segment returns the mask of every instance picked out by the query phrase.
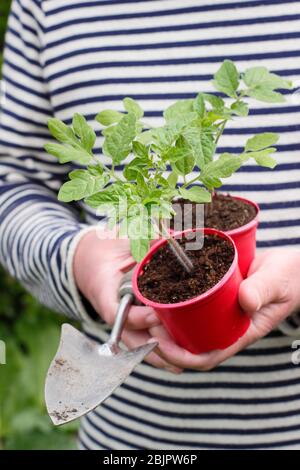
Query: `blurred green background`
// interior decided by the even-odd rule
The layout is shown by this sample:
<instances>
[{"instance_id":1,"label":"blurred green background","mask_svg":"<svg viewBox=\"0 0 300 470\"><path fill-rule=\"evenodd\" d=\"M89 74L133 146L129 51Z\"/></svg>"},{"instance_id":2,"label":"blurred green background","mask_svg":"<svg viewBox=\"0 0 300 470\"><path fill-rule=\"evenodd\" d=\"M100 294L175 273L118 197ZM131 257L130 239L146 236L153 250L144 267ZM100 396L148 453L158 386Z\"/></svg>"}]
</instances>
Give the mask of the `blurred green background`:
<instances>
[{"instance_id":1,"label":"blurred green background","mask_svg":"<svg viewBox=\"0 0 300 470\"><path fill-rule=\"evenodd\" d=\"M57 428L52 425L45 409L43 389L46 371L58 345L61 325L63 318L41 306L0 268L0 339L5 341L7 350L6 359L7 365L0 365L0 449L12 450L69 449L76 448L76 439L77 423ZM7 18L11 0L0 0L0 75L1 77L2 52Z\"/></svg>"}]
</instances>

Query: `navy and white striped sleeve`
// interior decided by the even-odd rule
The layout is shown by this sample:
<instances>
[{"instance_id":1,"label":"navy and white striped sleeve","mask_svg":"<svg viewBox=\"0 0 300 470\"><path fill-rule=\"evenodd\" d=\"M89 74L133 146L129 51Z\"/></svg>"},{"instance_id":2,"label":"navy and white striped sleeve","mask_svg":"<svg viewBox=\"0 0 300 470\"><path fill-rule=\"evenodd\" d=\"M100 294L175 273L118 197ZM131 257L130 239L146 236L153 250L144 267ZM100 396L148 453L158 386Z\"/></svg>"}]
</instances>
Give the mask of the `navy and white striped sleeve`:
<instances>
[{"instance_id":1,"label":"navy and white striped sleeve","mask_svg":"<svg viewBox=\"0 0 300 470\"><path fill-rule=\"evenodd\" d=\"M47 121L52 113L46 85L43 79L43 69L40 57L43 14L37 0L14 0L10 17L6 40L3 80L5 94L2 94L0 128L0 259L4 267L44 304L73 318L84 319L88 317L74 282L72 270L72 260L75 248L79 239L89 228L81 223L77 211L59 203L56 195L58 187L65 176L66 168L44 152L43 145L48 138Z\"/></svg>"}]
</instances>

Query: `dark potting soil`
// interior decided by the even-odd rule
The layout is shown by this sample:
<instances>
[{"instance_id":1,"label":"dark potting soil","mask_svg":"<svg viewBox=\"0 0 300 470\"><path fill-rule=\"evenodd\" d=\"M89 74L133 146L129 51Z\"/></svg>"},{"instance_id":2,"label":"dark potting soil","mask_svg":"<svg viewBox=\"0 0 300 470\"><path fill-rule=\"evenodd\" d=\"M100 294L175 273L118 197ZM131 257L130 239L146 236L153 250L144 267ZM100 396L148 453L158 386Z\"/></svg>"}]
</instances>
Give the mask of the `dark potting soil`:
<instances>
[{"instance_id":1,"label":"dark potting soil","mask_svg":"<svg viewBox=\"0 0 300 470\"><path fill-rule=\"evenodd\" d=\"M204 221L204 227L214 228L223 231L228 231L244 226L256 217L256 209L252 206L243 201L234 198L229 195L216 193L210 204L205 204ZM184 214L184 209L183 211L184 204L190 204L192 212L192 227L195 228L196 224L196 210L197 204L191 202L180 198L175 204L179 203L182 209L182 214ZM173 219L170 223L170 227L174 228ZM190 227L182 227L186 229Z\"/></svg>"},{"instance_id":2,"label":"dark potting soil","mask_svg":"<svg viewBox=\"0 0 300 470\"><path fill-rule=\"evenodd\" d=\"M138 280L138 286L143 296L153 301L160 303L175 303L185 301L200 295L210 289L220 281L229 269L232 263L234 256L234 249L228 241L214 235L205 235L203 248L199 250L190 250L186 251L194 266L193 274L189 274L184 270L171 250L168 244L161 247L154 255L150 262L144 267L144 271ZM177 240L184 247L187 239Z\"/></svg>"}]
</instances>

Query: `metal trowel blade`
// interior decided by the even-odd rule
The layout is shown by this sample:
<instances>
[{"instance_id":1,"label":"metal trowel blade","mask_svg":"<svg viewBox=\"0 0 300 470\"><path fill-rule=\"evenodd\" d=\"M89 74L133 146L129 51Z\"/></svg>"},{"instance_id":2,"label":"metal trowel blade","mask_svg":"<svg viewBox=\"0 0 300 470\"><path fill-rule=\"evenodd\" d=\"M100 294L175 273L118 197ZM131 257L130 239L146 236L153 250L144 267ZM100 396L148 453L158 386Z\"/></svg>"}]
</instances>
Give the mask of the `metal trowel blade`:
<instances>
[{"instance_id":1,"label":"metal trowel blade","mask_svg":"<svg viewBox=\"0 0 300 470\"><path fill-rule=\"evenodd\" d=\"M61 425L80 417L97 407L112 394L115 389L123 383L137 365L156 347L158 343L149 343L130 351L121 350L113 354L107 344L102 346L97 342L90 339L69 324L63 324L59 348L51 364L46 378L45 395L47 410L54 424Z\"/></svg>"}]
</instances>

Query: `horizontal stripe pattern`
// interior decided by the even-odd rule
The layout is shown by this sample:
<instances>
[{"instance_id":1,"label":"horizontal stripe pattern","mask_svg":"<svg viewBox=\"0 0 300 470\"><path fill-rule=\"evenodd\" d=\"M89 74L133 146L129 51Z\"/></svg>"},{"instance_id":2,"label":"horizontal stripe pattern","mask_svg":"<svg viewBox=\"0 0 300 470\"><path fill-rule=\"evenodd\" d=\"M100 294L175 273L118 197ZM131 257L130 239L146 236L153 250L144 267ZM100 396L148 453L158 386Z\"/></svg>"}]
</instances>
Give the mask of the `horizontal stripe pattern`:
<instances>
[{"instance_id":1,"label":"horizontal stripe pattern","mask_svg":"<svg viewBox=\"0 0 300 470\"><path fill-rule=\"evenodd\" d=\"M160 125L162 110L177 99L194 97L198 91L212 92L211 79L223 58L233 58L241 70L253 65L264 65L295 83L295 90L300 86L300 67L296 66L300 53L300 0L204 0L200 2L171 0L64 0L14 0L8 28L3 75L6 82L6 99L0 115L0 262L31 292L45 304L74 318L83 320L86 334L101 342L108 340L108 326L85 322L87 315L75 286L72 271L72 260L76 246L90 224L96 222L95 213L82 203L75 207L58 204L55 193L71 167L59 165L56 160L44 152L43 145L48 138L47 121L52 114L70 124L74 112L82 112L97 132L97 156L110 163L101 153L100 129L93 119L100 109L110 108L120 110L123 96L136 97L145 109L145 117L151 125ZM83 419L79 439L81 449L300 449L300 368L291 361L293 338L277 330L208 373L187 370L178 377L143 363L101 407ZM258 248L280 247L300 249L300 153L299 135L300 95L285 92L286 102L282 105L251 102L250 117L235 119L223 135L218 151L239 152L249 136L258 132L279 132L281 136L277 154L278 166L272 171L248 163L224 184L224 190L256 200L261 208ZM299 323L295 317L290 326L297 329ZM81 221L78 209L85 214L85 222ZM119 174L125 168L119 165L116 170Z\"/></svg>"}]
</instances>

